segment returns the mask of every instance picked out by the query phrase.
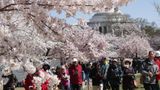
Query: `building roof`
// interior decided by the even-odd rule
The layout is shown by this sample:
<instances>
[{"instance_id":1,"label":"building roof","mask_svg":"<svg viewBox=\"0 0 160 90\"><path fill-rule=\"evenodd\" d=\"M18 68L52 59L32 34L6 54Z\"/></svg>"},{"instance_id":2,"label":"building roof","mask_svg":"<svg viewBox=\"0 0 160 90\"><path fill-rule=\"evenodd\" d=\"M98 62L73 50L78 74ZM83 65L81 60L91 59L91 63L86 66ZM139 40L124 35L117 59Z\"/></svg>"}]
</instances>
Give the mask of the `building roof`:
<instances>
[{"instance_id":1,"label":"building roof","mask_svg":"<svg viewBox=\"0 0 160 90\"><path fill-rule=\"evenodd\" d=\"M130 23L135 21L134 20L130 18L130 16L126 14L116 13L99 13L95 14L90 20L90 23L97 22L117 22L115 23L119 22L124 23L122 22L126 23Z\"/></svg>"}]
</instances>

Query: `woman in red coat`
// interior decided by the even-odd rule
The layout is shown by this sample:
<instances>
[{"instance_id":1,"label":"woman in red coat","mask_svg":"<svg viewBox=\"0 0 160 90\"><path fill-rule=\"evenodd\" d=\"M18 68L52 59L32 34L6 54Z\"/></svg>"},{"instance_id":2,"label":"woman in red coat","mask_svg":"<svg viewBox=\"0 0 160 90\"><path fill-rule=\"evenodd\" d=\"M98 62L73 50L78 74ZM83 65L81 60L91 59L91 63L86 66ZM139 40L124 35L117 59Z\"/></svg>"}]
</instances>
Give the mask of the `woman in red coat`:
<instances>
[{"instance_id":1,"label":"woman in red coat","mask_svg":"<svg viewBox=\"0 0 160 90\"><path fill-rule=\"evenodd\" d=\"M25 79L24 84L24 86L25 90L36 90L36 87L33 81L33 76L36 71L36 69L31 62L27 61L24 65L24 67L23 65L24 69L28 74Z\"/></svg>"},{"instance_id":2,"label":"woman in red coat","mask_svg":"<svg viewBox=\"0 0 160 90\"><path fill-rule=\"evenodd\" d=\"M32 83L33 79L33 75L32 74L28 74L25 80L24 85L25 90L36 90L36 88L33 82Z\"/></svg>"}]
</instances>

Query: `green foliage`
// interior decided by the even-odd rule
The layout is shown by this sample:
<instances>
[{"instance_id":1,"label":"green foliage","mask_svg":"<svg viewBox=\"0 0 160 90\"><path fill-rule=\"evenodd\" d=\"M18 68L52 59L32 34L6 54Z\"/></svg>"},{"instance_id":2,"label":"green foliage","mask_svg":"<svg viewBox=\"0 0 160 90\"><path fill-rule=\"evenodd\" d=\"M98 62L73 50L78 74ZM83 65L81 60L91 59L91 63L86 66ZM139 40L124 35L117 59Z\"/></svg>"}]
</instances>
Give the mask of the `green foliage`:
<instances>
[{"instance_id":1,"label":"green foliage","mask_svg":"<svg viewBox=\"0 0 160 90\"><path fill-rule=\"evenodd\" d=\"M151 37L155 35L156 33L156 31L154 27L150 26L145 26L143 29L148 36Z\"/></svg>"},{"instance_id":2,"label":"green foliage","mask_svg":"<svg viewBox=\"0 0 160 90\"><path fill-rule=\"evenodd\" d=\"M148 37L159 36L160 34L160 28L155 27L151 26L147 26L142 30L144 30Z\"/></svg>"}]
</instances>

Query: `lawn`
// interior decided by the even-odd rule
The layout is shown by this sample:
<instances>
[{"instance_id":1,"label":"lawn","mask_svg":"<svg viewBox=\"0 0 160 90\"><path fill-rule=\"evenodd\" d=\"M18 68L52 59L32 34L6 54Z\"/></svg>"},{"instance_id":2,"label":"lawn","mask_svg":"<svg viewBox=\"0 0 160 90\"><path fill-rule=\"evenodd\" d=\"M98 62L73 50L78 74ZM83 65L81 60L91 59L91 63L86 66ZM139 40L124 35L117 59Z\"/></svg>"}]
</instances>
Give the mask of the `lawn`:
<instances>
[{"instance_id":1,"label":"lawn","mask_svg":"<svg viewBox=\"0 0 160 90\"><path fill-rule=\"evenodd\" d=\"M144 85L140 84L140 74L136 74L136 80L138 84L138 88L137 86L136 90L144 90L143 86Z\"/></svg>"},{"instance_id":2,"label":"lawn","mask_svg":"<svg viewBox=\"0 0 160 90\"><path fill-rule=\"evenodd\" d=\"M16 88L16 90L24 90L24 88Z\"/></svg>"},{"instance_id":3,"label":"lawn","mask_svg":"<svg viewBox=\"0 0 160 90\"><path fill-rule=\"evenodd\" d=\"M136 79L138 86L135 90L144 90L143 86L144 85L140 84L140 74L136 74L135 77L136 75ZM122 86L121 84L120 90L122 90ZM84 90L89 90L87 89L86 89ZM90 90L91 90L91 89L90 88Z\"/></svg>"},{"instance_id":4,"label":"lawn","mask_svg":"<svg viewBox=\"0 0 160 90\"><path fill-rule=\"evenodd\" d=\"M24 90L24 88L17 88L14 90ZM1 90L3 90L1 86L0 89Z\"/></svg>"}]
</instances>

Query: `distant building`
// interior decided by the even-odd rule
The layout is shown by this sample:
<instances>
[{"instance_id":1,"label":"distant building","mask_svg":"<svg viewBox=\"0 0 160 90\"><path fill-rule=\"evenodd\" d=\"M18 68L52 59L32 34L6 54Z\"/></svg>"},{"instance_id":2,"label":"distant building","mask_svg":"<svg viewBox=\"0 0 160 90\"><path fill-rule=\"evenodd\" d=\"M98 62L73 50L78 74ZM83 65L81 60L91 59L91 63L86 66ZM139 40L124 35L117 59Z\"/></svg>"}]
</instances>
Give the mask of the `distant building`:
<instances>
[{"instance_id":1,"label":"distant building","mask_svg":"<svg viewBox=\"0 0 160 90\"><path fill-rule=\"evenodd\" d=\"M94 29L99 31L99 32L104 34L111 33L113 35L120 36L124 36L126 34L130 34L131 32L135 32L136 30L136 32L140 30L137 24L134 19L131 19L129 15L125 14L121 14L123 13L119 10L117 9L119 8L114 8L109 11L110 12L104 13L98 13L93 16L87 24Z\"/></svg>"}]
</instances>

